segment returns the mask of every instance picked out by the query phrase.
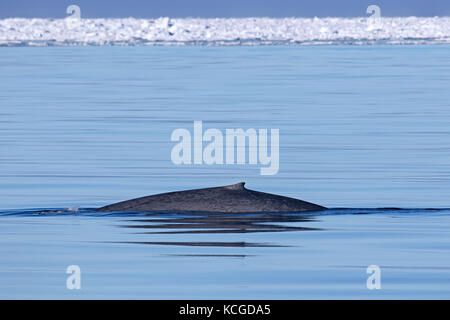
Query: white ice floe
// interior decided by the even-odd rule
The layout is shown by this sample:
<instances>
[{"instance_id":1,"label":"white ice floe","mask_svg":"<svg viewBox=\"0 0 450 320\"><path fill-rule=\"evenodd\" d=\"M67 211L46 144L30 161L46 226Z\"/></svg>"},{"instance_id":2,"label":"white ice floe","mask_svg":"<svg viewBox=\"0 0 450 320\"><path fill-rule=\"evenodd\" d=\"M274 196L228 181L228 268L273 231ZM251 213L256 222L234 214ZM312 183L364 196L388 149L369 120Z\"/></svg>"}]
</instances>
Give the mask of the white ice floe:
<instances>
[{"instance_id":1,"label":"white ice floe","mask_svg":"<svg viewBox=\"0 0 450 320\"><path fill-rule=\"evenodd\" d=\"M14 18L0 20L0 46L58 46L89 45L275 45L358 44L435 44L450 43L450 17L383 17L375 27L369 18L214 18L171 18L165 17L156 19L138 19L132 18L110 19L82 19L75 23L66 19L36 19Z\"/></svg>"}]
</instances>

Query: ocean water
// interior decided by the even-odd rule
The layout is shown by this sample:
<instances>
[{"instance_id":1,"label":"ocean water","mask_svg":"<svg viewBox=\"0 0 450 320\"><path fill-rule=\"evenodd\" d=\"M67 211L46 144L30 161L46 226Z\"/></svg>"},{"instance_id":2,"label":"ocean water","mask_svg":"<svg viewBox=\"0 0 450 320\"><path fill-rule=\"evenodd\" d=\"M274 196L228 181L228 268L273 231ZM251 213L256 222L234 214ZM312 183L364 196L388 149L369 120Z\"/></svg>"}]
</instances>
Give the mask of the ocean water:
<instances>
[{"instance_id":1,"label":"ocean water","mask_svg":"<svg viewBox=\"0 0 450 320\"><path fill-rule=\"evenodd\" d=\"M79 47L0 47L0 298L135 298L139 299L214 298L227 299L418 298L435 299L450 298L450 96L450 47L446 45L287 46ZM327 206L330 210L312 214L231 215L126 213L98 214L91 209L142 195L236 183L245 180L247 188L295 197ZM171 133L179 127L193 131L193 121L202 119L204 128L280 129L280 171L275 175L260 175L260 165L173 165ZM66 285L68 265L78 265L81 270L81 290L68 290ZM366 286L368 265L381 267L381 290L369 290Z\"/></svg>"}]
</instances>

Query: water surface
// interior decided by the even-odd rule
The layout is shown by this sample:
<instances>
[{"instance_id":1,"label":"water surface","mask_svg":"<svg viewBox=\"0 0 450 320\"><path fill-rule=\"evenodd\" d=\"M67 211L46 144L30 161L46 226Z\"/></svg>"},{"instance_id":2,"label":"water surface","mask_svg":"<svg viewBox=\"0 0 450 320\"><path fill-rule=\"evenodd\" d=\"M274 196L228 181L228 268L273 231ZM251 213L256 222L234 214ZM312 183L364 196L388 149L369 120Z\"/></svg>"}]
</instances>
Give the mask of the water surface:
<instances>
[{"instance_id":1,"label":"water surface","mask_svg":"<svg viewBox=\"0 0 450 320\"><path fill-rule=\"evenodd\" d=\"M78 212L30 210L22 212L2 212L0 218L1 259L0 264L0 298L43 298L174 299L371 299L389 298L420 299L448 298L450 293L450 232L450 210L335 209L323 214L208 215L204 214L98 214L84 208ZM66 289L66 267L77 264L81 270L81 290ZM381 268L381 290L368 290L366 267L375 264Z\"/></svg>"},{"instance_id":2,"label":"water surface","mask_svg":"<svg viewBox=\"0 0 450 320\"><path fill-rule=\"evenodd\" d=\"M449 219L450 154L450 47L446 46L383 46L261 47L98 47L0 48L0 298L433 298L450 298ZM295 197L337 209L319 214L219 216L176 214L95 214L89 209L139 196L177 190L233 184L245 180L248 188ZM205 128L276 128L280 129L280 169L277 175L261 177L258 165L202 165L176 166L170 160L172 130L179 128L192 130L193 120L202 120ZM373 264L382 267L382 290L366 289L366 267ZM66 290L67 265L79 265L82 271L82 290Z\"/></svg>"}]
</instances>

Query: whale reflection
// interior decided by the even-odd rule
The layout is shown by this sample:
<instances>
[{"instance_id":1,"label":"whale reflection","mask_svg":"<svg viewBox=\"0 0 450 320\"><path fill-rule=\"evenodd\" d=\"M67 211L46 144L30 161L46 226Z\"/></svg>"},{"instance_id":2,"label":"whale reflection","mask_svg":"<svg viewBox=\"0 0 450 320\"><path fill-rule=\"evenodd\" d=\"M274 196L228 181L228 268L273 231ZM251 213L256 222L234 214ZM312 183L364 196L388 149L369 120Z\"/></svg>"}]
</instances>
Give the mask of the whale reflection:
<instances>
[{"instance_id":1,"label":"whale reflection","mask_svg":"<svg viewBox=\"0 0 450 320\"><path fill-rule=\"evenodd\" d=\"M241 234L258 233L283 232L316 231L321 229L306 226L304 225L316 220L312 215L307 216L300 214L282 214L278 213L268 214L209 214L205 213L193 214L159 214L146 214L143 218L122 220L125 222L119 225L119 228L135 230L132 234L145 236L146 235L157 235L170 234L177 235L188 234L192 235L199 234ZM176 241L174 237L174 241L119 241L114 243L142 244L149 245L195 246L202 247L285 247L290 245L263 242L250 242L238 239L234 241L195 241ZM206 239L203 236L201 240Z\"/></svg>"}]
</instances>

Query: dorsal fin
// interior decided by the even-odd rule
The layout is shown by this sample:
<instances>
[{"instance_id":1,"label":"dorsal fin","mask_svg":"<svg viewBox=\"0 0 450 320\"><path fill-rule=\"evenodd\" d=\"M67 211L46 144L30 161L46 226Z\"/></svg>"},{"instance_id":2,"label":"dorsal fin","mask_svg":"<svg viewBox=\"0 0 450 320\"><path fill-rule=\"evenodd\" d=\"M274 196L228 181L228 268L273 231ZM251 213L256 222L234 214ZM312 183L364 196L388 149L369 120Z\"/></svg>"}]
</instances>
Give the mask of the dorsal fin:
<instances>
[{"instance_id":1,"label":"dorsal fin","mask_svg":"<svg viewBox=\"0 0 450 320\"><path fill-rule=\"evenodd\" d=\"M245 190L245 186L244 188L245 182L241 182L236 184L225 186L223 188L231 190Z\"/></svg>"}]
</instances>

